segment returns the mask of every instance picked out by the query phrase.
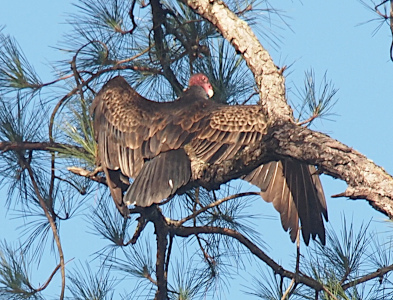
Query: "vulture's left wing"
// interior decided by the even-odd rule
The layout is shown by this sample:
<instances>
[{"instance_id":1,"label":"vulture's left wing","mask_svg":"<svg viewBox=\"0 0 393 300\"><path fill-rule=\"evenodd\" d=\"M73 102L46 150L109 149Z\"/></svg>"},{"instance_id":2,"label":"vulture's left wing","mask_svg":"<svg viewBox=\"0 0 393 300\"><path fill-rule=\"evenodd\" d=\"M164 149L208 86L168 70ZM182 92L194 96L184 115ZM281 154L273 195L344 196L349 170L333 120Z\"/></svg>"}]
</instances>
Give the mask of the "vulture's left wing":
<instances>
[{"instance_id":1,"label":"vulture's left wing","mask_svg":"<svg viewBox=\"0 0 393 300\"><path fill-rule=\"evenodd\" d=\"M91 106L91 113L94 119L93 123L98 149L99 162L104 170L112 196L118 208L123 215L128 211L123 202L128 204L135 203L142 206L147 206L160 201L172 194L180 187L186 184L191 178L190 162L182 149L184 145L190 142L203 123L203 121L210 112L207 108L211 103L207 98L205 90L199 86L191 86L178 101L161 103L146 99L140 95L127 83L123 77L118 76L108 81L96 96ZM123 194L125 187L124 177L137 178L146 162L148 163L138 181L133 184L133 191L137 190L136 195L128 193L123 201ZM149 177L148 185L144 180ZM141 189L135 189L141 185ZM187 160L181 159L186 156ZM188 170L183 172L179 170Z\"/></svg>"},{"instance_id":2,"label":"vulture's left wing","mask_svg":"<svg viewBox=\"0 0 393 300\"><path fill-rule=\"evenodd\" d=\"M136 178L143 166L145 161L157 156L160 152L178 147L187 136L181 136L177 135L181 128L169 124L171 115L162 111L167 109L165 103L157 103L144 98L131 88L123 77L118 76L108 81L96 96L91 106L91 114L94 119L93 124L98 150L98 159L105 173L108 185L117 208L124 216L128 216L128 209L123 200L123 194L129 185L127 177Z\"/></svg>"}]
</instances>

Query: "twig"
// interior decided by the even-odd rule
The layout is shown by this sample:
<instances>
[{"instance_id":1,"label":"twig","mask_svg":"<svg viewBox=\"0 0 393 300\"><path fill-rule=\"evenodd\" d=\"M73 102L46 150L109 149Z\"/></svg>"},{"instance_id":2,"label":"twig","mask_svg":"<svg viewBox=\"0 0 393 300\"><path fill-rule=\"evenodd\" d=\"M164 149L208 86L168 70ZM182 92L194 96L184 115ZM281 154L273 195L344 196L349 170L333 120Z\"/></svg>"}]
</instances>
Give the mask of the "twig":
<instances>
[{"instance_id":1,"label":"twig","mask_svg":"<svg viewBox=\"0 0 393 300\"><path fill-rule=\"evenodd\" d=\"M310 123L314 120L319 116L319 114L315 114L315 112L311 117L301 122L298 122L297 125L301 126L305 124Z\"/></svg>"},{"instance_id":2,"label":"twig","mask_svg":"<svg viewBox=\"0 0 393 300\"><path fill-rule=\"evenodd\" d=\"M61 264L58 264L54 270L51 274L46 282L40 287L36 289L34 289L34 291L39 292L40 292L45 289L46 289L46 288L49 284L53 278L54 276L61 267ZM68 261L64 264L68 264L70 261L74 260L72 259Z\"/></svg>"},{"instance_id":3,"label":"twig","mask_svg":"<svg viewBox=\"0 0 393 300\"><path fill-rule=\"evenodd\" d=\"M233 195L223 198L203 207L197 211L196 211L192 214L178 221L175 221L176 225L179 226L183 224L187 221L192 219L211 208L219 205L227 201L237 198L253 195L260 195L260 193L258 192L244 192L246 193L241 193Z\"/></svg>"},{"instance_id":4,"label":"twig","mask_svg":"<svg viewBox=\"0 0 393 300\"><path fill-rule=\"evenodd\" d=\"M389 25L392 37L393 39L393 1L391 0L385 0L383 1L374 7L375 12L385 20L385 21L389 19L390 20ZM385 14L380 11L379 8L381 6L385 4L390 1L390 15ZM391 42L390 51L390 58L393 62L393 41Z\"/></svg>"},{"instance_id":5,"label":"twig","mask_svg":"<svg viewBox=\"0 0 393 300\"><path fill-rule=\"evenodd\" d=\"M245 105L249 100L250 102L250 99L254 96L259 94L259 92L255 91L257 92L254 92L246 99L241 103L241 105Z\"/></svg>"},{"instance_id":6,"label":"twig","mask_svg":"<svg viewBox=\"0 0 393 300\"><path fill-rule=\"evenodd\" d=\"M203 254L204 258L208 263L210 266L214 266L215 265L215 261L206 251L203 246L201 242L201 238L200 238L197 233L196 235L195 235L199 246Z\"/></svg>"},{"instance_id":7,"label":"twig","mask_svg":"<svg viewBox=\"0 0 393 300\"><path fill-rule=\"evenodd\" d=\"M129 62L136 59L137 58L150 51L154 45L154 44L150 46L141 52L137 54L132 57L125 59L117 61L116 60L115 66L128 62Z\"/></svg>"},{"instance_id":8,"label":"twig","mask_svg":"<svg viewBox=\"0 0 393 300\"><path fill-rule=\"evenodd\" d=\"M170 257L172 249L173 243L173 235L170 235L169 238L169 244L166 257L165 268L165 272L168 273Z\"/></svg>"},{"instance_id":9,"label":"twig","mask_svg":"<svg viewBox=\"0 0 393 300\"><path fill-rule=\"evenodd\" d=\"M327 289L324 285L323 288L324 292L325 292L334 300L338 300L338 299L332 292L328 290L328 287Z\"/></svg>"},{"instance_id":10,"label":"twig","mask_svg":"<svg viewBox=\"0 0 393 300\"><path fill-rule=\"evenodd\" d=\"M385 0L383 1L374 7L376 13L385 19L388 19L388 16L380 12L379 7L383 5L389 1L391 0Z\"/></svg>"},{"instance_id":11,"label":"twig","mask_svg":"<svg viewBox=\"0 0 393 300\"><path fill-rule=\"evenodd\" d=\"M66 75L52 81L45 83L42 84L41 87L45 87L56 83L63 80L71 78L74 75L72 74L68 74L70 75Z\"/></svg>"},{"instance_id":12,"label":"twig","mask_svg":"<svg viewBox=\"0 0 393 300\"><path fill-rule=\"evenodd\" d=\"M147 279L156 286L157 286L157 281L152 278L150 273L145 273L147 274L143 276Z\"/></svg>"},{"instance_id":13,"label":"twig","mask_svg":"<svg viewBox=\"0 0 393 300\"><path fill-rule=\"evenodd\" d=\"M298 231L298 233L296 239L296 245L297 253L296 257L295 274L298 275L300 274L300 255L301 257L300 250L300 235L301 229L299 226ZM293 277L287 289L283 295L281 299L284 300L288 298L289 300L289 297L294 291L296 287L295 277L294 279Z\"/></svg>"},{"instance_id":14,"label":"twig","mask_svg":"<svg viewBox=\"0 0 393 300\"><path fill-rule=\"evenodd\" d=\"M132 34L137 27L137 25L135 21L133 12L135 8L136 2L136 0L133 0L132 5L131 3L131 7L129 11L129 16L133 25L132 29L125 33L127 33Z\"/></svg>"},{"instance_id":15,"label":"twig","mask_svg":"<svg viewBox=\"0 0 393 300\"><path fill-rule=\"evenodd\" d=\"M68 144L52 142L31 142L27 141L19 142L14 142L3 141L5 142L0 142L0 149L1 153L4 153L8 151L23 150L29 150L52 151L56 151L56 148L61 149L67 149L72 148L84 153L87 153L85 149L84 148Z\"/></svg>"},{"instance_id":16,"label":"twig","mask_svg":"<svg viewBox=\"0 0 393 300\"><path fill-rule=\"evenodd\" d=\"M89 171L79 167L71 166L73 167L67 167L67 170L77 175L88 178L99 183L107 185L107 182L105 177L94 175L96 174L95 172L97 169L92 172Z\"/></svg>"},{"instance_id":17,"label":"twig","mask_svg":"<svg viewBox=\"0 0 393 300\"><path fill-rule=\"evenodd\" d=\"M295 283L295 278L292 278L292 279L289 286L288 286L287 290L286 290L281 298L281 300L286 300L287 298L290 294Z\"/></svg>"},{"instance_id":18,"label":"twig","mask_svg":"<svg viewBox=\"0 0 393 300\"><path fill-rule=\"evenodd\" d=\"M86 189L84 188L80 188L77 186L72 182L64 178L58 176L54 176L56 177L54 178L64 182L68 183L69 185L75 189L82 195L86 195Z\"/></svg>"},{"instance_id":19,"label":"twig","mask_svg":"<svg viewBox=\"0 0 393 300\"><path fill-rule=\"evenodd\" d=\"M126 245L128 245L130 243L134 245L139 237L141 233L145 227L147 223L145 218L144 218L142 214L141 215L141 216L137 218L138 223L134 234L132 238Z\"/></svg>"}]
</instances>

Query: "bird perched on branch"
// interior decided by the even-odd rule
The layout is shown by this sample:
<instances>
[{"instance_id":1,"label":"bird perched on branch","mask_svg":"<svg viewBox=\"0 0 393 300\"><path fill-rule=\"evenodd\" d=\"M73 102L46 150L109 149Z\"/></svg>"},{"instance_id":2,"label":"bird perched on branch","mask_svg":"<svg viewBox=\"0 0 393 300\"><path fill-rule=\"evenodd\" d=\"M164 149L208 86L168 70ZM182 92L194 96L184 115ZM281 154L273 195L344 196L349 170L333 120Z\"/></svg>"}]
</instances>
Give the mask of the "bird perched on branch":
<instances>
[{"instance_id":1,"label":"bird perched on branch","mask_svg":"<svg viewBox=\"0 0 393 300\"><path fill-rule=\"evenodd\" d=\"M146 99L140 95L120 76L111 79L96 96L91 107L91 112L94 118L95 137L98 144L98 156L106 176L111 193L117 207L123 215L128 215L127 205L132 204L145 207L158 203L184 190L195 177L197 167L219 164L232 158L247 146L260 144L267 129L267 120L259 105L241 105L233 106L214 103L210 98L213 94L213 89L207 77L203 74L195 74L190 79L188 88L176 101L160 103ZM317 235L321 242L325 244L325 231L322 216L327 222L327 212L326 203L319 177L314 167L289 158L260 165L242 178L259 187L264 200L272 203L281 216L282 225L285 230L289 230L292 241L296 239L300 222L304 241L308 245L310 236L315 239ZM136 180L129 186L128 177Z\"/></svg>"}]
</instances>

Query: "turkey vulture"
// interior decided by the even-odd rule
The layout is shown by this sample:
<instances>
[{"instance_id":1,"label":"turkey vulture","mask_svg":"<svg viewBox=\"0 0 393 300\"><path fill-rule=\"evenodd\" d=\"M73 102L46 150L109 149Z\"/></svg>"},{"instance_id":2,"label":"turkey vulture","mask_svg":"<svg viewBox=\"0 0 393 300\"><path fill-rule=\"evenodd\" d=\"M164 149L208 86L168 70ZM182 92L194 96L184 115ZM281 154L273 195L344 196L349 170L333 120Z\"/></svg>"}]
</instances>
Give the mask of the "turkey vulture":
<instances>
[{"instance_id":1,"label":"turkey vulture","mask_svg":"<svg viewBox=\"0 0 393 300\"><path fill-rule=\"evenodd\" d=\"M106 176L111 193L117 207L124 216L128 215L127 205L132 204L145 207L161 201L175 194L192 180L194 171L200 165L218 164L233 157L246 146L261 143L262 137L266 133L267 121L259 105L240 105L234 106L218 104L209 99L214 92L207 76L197 73L190 78L189 87L180 98L171 102L157 102L146 99L140 95L119 75L105 84L92 103L91 110L94 120L95 138L98 144L98 156ZM321 242L325 244L325 231L322 216L327 220L327 209L324 195L316 168L289 158L281 161L274 161L260 166L242 178L261 188L261 195L265 201L272 202L275 208L280 214L283 228L289 231L292 242L296 239L300 221L304 242L308 244L311 235L314 240L318 236ZM130 187L128 177L136 179Z\"/></svg>"}]
</instances>

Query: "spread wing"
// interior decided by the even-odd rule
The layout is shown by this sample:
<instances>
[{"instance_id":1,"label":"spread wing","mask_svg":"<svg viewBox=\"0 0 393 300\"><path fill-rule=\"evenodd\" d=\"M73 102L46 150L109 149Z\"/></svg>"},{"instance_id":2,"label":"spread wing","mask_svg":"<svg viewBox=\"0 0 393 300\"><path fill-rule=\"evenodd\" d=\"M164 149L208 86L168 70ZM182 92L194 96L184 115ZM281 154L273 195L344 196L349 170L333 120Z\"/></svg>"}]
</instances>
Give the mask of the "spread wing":
<instances>
[{"instance_id":1,"label":"spread wing","mask_svg":"<svg viewBox=\"0 0 393 300\"><path fill-rule=\"evenodd\" d=\"M166 136L171 132L168 127L168 115L162 113L160 109L156 109L157 103L147 100L134 91L122 77L116 77L107 83L97 95L94 100L91 107L91 111L94 116L94 123L95 137L98 143L98 151L100 162L109 169L115 170L120 169L123 174L129 177L133 178L138 174L144 163L144 160L154 157L161 151L174 148L179 137L174 135L172 131L171 136Z\"/></svg>"},{"instance_id":2,"label":"spread wing","mask_svg":"<svg viewBox=\"0 0 393 300\"><path fill-rule=\"evenodd\" d=\"M91 113L94 119L93 124L96 140L98 144L98 156L99 162L103 168L111 194L118 209L124 216L128 216L128 209L122 195L127 189L121 176L136 178L140 172L146 161L152 160L161 153L179 148L191 135L189 122L181 122L177 116L181 112L175 108L180 104L158 103L144 98L131 88L124 78L118 76L109 81L96 96L91 106ZM150 200L143 200L144 206L151 205ZM179 185L190 179L180 180ZM200 96L198 93L194 96L199 100ZM161 194L154 193L157 199ZM150 167L158 165L151 162ZM158 163L160 167L165 167L162 163ZM206 97L204 91L201 98ZM156 185L158 190L160 185ZM164 194L169 193L164 190Z\"/></svg>"}]
</instances>

